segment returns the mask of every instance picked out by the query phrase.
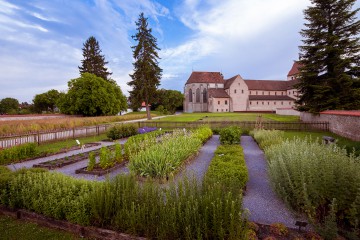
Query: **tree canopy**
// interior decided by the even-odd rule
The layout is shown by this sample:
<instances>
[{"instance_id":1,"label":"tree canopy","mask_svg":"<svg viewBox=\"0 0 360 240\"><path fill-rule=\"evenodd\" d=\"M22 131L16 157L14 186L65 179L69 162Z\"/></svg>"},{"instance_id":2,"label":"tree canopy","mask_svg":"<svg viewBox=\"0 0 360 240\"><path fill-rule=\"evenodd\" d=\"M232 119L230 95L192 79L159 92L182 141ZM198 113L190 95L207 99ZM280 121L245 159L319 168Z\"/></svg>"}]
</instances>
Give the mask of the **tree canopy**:
<instances>
[{"instance_id":1,"label":"tree canopy","mask_svg":"<svg viewBox=\"0 0 360 240\"><path fill-rule=\"evenodd\" d=\"M152 103L155 99L155 95L157 88L160 84L160 81L162 70L158 65L158 61L159 57L157 51L160 50L157 46L157 42L156 38L151 34L152 30L148 26L147 18L145 18L143 13L141 13L137 22L136 23L137 28L137 32L132 38L138 42L137 45L132 47L133 51L133 56L135 60L133 64L134 68L134 73L129 76L133 79L127 84L133 88L130 92L130 97L131 101L138 103L145 102L146 106L147 116L148 119L151 119L150 110L148 105Z\"/></svg>"},{"instance_id":2,"label":"tree canopy","mask_svg":"<svg viewBox=\"0 0 360 240\"><path fill-rule=\"evenodd\" d=\"M80 74L87 72L87 73L91 73L106 80L109 80L109 77L112 73L108 71L108 69L104 66L108 63L105 59L104 55L101 55L101 50L98 41L94 38L96 37L91 36L83 45L82 52L83 50L83 55L84 59L80 61L83 65L78 67L80 72Z\"/></svg>"},{"instance_id":3,"label":"tree canopy","mask_svg":"<svg viewBox=\"0 0 360 240\"><path fill-rule=\"evenodd\" d=\"M311 0L312 5L304 11L306 21L305 28L300 32L304 39L302 40L303 44L300 48L300 81L297 87L300 93L299 101L297 101L298 109L303 111L318 112L330 109L360 109L360 75L360 48L359 41L360 21L356 20L356 14L360 9L351 10L356 0Z\"/></svg>"},{"instance_id":4,"label":"tree canopy","mask_svg":"<svg viewBox=\"0 0 360 240\"><path fill-rule=\"evenodd\" d=\"M35 95L34 100L33 98L34 110L39 113L46 111L54 112L57 105L57 102L62 94L58 91L53 89L44 93Z\"/></svg>"},{"instance_id":5,"label":"tree canopy","mask_svg":"<svg viewBox=\"0 0 360 240\"><path fill-rule=\"evenodd\" d=\"M183 106L184 96L180 91L175 90L159 89L156 93L156 98L153 104L152 103L152 108L156 109L157 108L162 106L163 110L162 111L166 112L175 113L175 111Z\"/></svg>"},{"instance_id":6,"label":"tree canopy","mask_svg":"<svg viewBox=\"0 0 360 240\"><path fill-rule=\"evenodd\" d=\"M58 103L60 109L62 113L71 114L89 116L114 115L118 114L121 111L127 109L127 101L120 88L114 81L107 81L102 78L90 73L83 73L80 78L73 79L68 82L68 86L69 88L68 93L63 95Z\"/></svg>"},{"instance_id":7,"label":"tree canopy","mask_svg":"<svg viewBox=\"0 0 360 240\"><path fill-rule=\"evenodd\" d=\"M0 113L3 114L17 114L19 109L19 103L17 99L8 97L9 98L5 98L0 101Z\"/></svg>"}]
</instances>

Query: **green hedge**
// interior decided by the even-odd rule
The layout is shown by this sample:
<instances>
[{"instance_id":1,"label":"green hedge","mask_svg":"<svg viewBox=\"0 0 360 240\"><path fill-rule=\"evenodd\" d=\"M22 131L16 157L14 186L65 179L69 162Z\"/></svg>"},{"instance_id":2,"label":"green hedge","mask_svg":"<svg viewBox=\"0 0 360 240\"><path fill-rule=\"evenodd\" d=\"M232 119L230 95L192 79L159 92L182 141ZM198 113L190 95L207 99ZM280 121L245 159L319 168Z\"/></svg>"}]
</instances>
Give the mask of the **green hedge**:
<instances>
[{"instance_id":1,"label":"green hedge","mask_svg":"<svg viewBox=\"0 0 360 240\"><path fill-rule=\"evenodd\" d=\"M248 172L245 161L242 147L239 145L220 145L217 149L205 177L206 181L217 182L221 183L225 187L231 189L244 189L248 180Z\"/></svg>"},{"instance_id":2,"label":"green hedge","mask_svg":"<svg viewBox=\"0 0 360 240\"><path fill-rule=\"evenodd\" d=\"M129 137L137 134L137 128L135 125L131 124L123 124L119 125L116 125L112 127L108 130L107 135L108 138L114 140Z\"/></svg>"},{"instance_id":3,"label":"green hedge","mask_svg":"<svg viewBox=\"0 0 360 240\"><path fill-rule=\"evenodd\" d=\"M37 144L35 143L26 143L26 144L15 146L13 147L0 150L0 164L8 164L20 161L21 160L29 158L34 157L36 156L38 151L37 148Z\"/></svg>"}]
</instances>

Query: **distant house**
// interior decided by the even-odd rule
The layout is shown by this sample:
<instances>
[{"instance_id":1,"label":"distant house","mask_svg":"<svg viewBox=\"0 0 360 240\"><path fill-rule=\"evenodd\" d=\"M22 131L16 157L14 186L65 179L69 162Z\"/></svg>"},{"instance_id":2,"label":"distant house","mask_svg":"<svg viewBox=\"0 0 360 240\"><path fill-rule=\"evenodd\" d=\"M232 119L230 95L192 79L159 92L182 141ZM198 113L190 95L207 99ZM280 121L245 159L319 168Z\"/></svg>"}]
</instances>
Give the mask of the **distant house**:
<instances>
[{"instance_id":1,"label":"distant house","mask_svg":"<svg viewBox=\"0 0 360 240\"><path fill-rule=\"evenodd\" d=\"M298 94L294 86L298 82L299 64L295 62L287 77L288 80L251 80L243 79L240 74L228 79L224 79L223 75L219 72L200 72L196 71L192 72L185 85L184 92L185 97L184 104L184 112L246 112L250 111L273 112L280 108L293 108L296 99Z\"/></svg>"}]
</instances>

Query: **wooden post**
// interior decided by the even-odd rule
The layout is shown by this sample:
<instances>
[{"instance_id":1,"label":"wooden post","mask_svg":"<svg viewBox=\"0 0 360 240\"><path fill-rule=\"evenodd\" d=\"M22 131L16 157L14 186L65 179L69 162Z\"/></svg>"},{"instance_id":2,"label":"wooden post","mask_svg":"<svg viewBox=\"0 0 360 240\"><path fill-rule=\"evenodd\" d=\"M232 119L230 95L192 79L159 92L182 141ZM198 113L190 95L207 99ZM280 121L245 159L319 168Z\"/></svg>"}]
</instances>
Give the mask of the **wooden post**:
<instances>
[{"instance_id":1,"label":"wooden post","mask_svg":"<svg viewBox=\"0 0 360 240\"><path fill-rule=\"evenodd\" d=\"M38 130L37 135L37 142L39 146L40 144L40 134Z\"/></svg>"}]
</instances>

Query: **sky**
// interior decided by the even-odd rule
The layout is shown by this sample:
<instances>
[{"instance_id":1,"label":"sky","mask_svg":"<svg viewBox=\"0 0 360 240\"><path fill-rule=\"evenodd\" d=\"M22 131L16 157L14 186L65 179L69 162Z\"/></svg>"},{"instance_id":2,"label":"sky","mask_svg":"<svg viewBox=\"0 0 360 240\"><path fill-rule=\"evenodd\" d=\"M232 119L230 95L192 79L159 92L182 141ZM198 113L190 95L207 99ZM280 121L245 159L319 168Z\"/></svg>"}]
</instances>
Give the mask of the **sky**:
<instances>
[{"instance_id":1,"label":"sky","mask_svg":"<svg viewBox=\"0 0 360 240\"><path fill-rule=\"evenodd\" d=\"M299 33L304 26L303 10L311 4L309 0L150 0L0 0L0 99L7 97L15 98L22 102L31 102L35 95L54 89L67 92L67 82L80 76L78 68L81 64L83 43L92 35L97 39L113 78L127 96L130 88L127 84L130 80L129 74L133 72L132 46L137 44L131 37L136 33L136 22L140 13L144 12L160 49L160 66L163 70L160 88L183 91L184 85L192 71L203 71L222 72L226 80L238 74L245 79L285 80L294 60L297 61L302 38ZM360 7L358 1L355 6Z\"/></svg>"}]
</instances>

